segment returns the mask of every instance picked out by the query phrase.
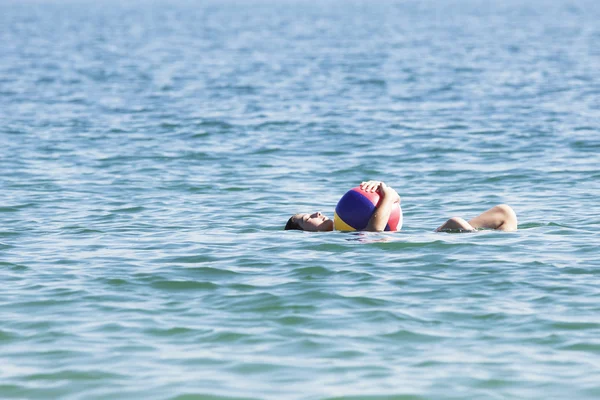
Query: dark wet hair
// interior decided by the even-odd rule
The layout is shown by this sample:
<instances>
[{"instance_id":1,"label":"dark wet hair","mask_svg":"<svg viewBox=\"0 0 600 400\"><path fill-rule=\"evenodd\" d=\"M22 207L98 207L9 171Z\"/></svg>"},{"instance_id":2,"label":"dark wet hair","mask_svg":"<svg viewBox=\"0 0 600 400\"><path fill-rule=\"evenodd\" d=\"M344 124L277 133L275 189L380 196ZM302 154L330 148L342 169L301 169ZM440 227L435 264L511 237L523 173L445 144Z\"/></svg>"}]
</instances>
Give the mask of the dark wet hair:
<instances>
[{"instance_id":1,"label":"dark wet hair","mask_svg":"<svg viewBox=\"0 0 600 400\"><path fill-rule=\"evenodd\" d=\"M296 216L292 216L287 222L285 227L284 230L303 230L300 226L295 218L294 217Z\"/></svg>"}]
</instances>

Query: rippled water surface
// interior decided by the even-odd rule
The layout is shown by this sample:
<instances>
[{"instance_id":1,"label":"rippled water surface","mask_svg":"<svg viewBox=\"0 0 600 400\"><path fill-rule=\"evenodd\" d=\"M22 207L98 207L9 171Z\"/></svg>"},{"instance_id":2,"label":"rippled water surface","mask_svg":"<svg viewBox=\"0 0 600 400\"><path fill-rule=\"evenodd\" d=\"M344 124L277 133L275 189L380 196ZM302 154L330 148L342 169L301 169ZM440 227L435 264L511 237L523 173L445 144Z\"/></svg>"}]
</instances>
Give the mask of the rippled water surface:
<instances>
[{"instance_id":1,"label":"rippled water surface","mask_svg":"<svg viewBox=\"0 0 600 400\"><path fill-rule=\"evenodd\" d=\"M450 399L481 398L600 398L600 45L600 7L597 1L322 1L168 1L0 0L0 321L0 398L86 399L345 398ZM284 232L282 228L291 213L319 210L330 216L340 195L364 179L382 179L400 192L404 211L404 231L394 234ZM453 215L469 218L500 202L512 205L520 219L517 233L434 234L433 229Z\"/></svg>"}]
</instances>

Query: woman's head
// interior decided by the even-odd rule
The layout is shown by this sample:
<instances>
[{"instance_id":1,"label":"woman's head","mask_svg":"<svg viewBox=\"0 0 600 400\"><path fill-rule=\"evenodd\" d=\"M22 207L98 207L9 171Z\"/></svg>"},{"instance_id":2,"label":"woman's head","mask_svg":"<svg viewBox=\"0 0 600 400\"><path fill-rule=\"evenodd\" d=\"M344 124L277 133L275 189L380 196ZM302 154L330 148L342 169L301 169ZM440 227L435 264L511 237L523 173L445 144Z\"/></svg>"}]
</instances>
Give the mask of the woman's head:
<instances>
[{"instance_id":1,"label":"woman's head","mask_svg":"<svg viewBox=\"0 0 600 400\"><path fill-rule=\"evenodd\" d=\"M312 232L321 231L333 231L333 221L325 216L319 212L312 213L314 214L302 213L293 215L288 221L285 227L285 230L295 230L314 231Z\"/></svg>"}]
</instances>

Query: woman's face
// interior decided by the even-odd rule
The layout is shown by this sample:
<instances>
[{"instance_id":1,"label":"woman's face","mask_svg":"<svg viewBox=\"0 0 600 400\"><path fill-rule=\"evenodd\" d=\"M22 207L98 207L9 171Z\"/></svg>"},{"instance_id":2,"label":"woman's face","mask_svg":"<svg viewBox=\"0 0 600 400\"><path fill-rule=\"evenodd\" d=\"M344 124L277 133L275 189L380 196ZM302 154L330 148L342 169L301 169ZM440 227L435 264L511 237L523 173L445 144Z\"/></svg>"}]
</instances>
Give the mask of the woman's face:
<instances>
[{"instance_id":1,"label":"woman's face","mask_svg":"<svg viewBox=\"0 0 600 400\"><path fill-rule=\"evenodd\" d=\"M294 218L300 227L305 231L310 231L314 232L319 231L333 231L333 221L325 216L319 212L316 212L312 214L296 214Z\"/></svg>"}]
</instances>

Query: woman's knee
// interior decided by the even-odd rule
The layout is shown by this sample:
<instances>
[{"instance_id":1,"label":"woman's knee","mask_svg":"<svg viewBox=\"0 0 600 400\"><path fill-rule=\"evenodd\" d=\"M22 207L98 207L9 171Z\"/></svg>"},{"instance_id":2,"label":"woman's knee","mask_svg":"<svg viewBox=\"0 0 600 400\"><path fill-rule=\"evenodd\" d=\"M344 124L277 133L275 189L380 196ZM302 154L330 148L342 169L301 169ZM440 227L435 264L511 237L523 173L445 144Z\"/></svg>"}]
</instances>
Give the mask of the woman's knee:
<instances>
[{"instance_id":1,"label":"woman's knee","mask_svg":"<svg viewBox=\"0 0 600 400\"><path fill-rule=\"evenodd\" d=\"M446 221L443 225L436 229L436 231L449 231L462 230L469 231L474 229L467 221L460 217L452 217Z\"/></svg>"},{"instance_id":2,"label":"woman's knee","mask_svg":"<svg viewBox=\"0 0 600 400\"><path fill-rule=\"evenodd\" d=\"M518 222L516 214L514 210L509 205L505 204L501 204L494 207L496 212L500 213L503 217L503 222L498 228L502 230L509 231L516 230Z\"/></svg>"}]
</instances>

